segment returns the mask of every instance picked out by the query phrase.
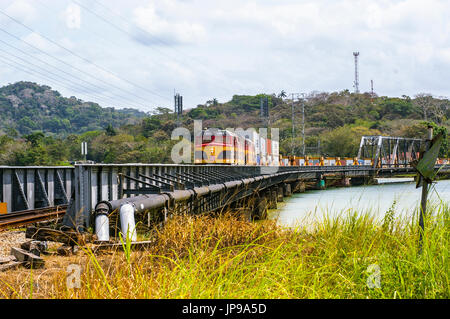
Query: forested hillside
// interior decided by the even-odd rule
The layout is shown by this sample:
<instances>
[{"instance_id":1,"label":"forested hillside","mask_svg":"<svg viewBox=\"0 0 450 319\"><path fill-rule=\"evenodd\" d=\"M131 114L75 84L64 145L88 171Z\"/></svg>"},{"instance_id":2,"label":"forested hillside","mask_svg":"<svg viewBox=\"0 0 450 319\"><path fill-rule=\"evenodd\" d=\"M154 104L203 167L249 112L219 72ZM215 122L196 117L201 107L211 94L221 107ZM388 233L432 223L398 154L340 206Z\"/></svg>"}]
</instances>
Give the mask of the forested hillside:
<instances>
[{"instance_id":1,"label":"forested hillside","mask_svg":"<svg viewBox=\"0 0 450 319\"><path fill-rule=\"evenodd\" d=\"M177 142L170 139L172 131L176 126L176 119L171 106L157 108L151 115L134 110L119 110L101 108L98 104L83 102L75 98L64 98L48 87L29 83L21 82L0 89L0 108L2 115L0 122L0 165L62 165L81 158L80 143L84 141L88 142L88 159L98 162L109 163L141 162L146 163L169 163L172 146ZM425 122L436 122L436 130L447 131L450 127L450 101L425 94L397 97L373 96L369 94L356 94L345 91L328 93L310 92L305 101L305 138L308 155L356 156L361 135L384 135L414 137L424 137L426 130ZM203 127L234 128L265 127L265 122L259 117L261 96L234 95L230 101L223 103L214 98L196 107L185 106L186 110L181 118L181 124L192 132L194 120L203 120ZM280 130L280 153L300 155L302 142L301 131L302 107L299 101L292 101L282 93L268 95L270 112L269 126ZM295 138L292 144L292 102L295 110ZM448 156L448 136L441 150L441 156Z\"/></svg>"},{"instance_id":2,"label":"forested hillside","mask_svg":"<svg viewBox=\"0 0 450 319\"><path fill-rule=\"evenodd\" d=\"M111 108L102 108L96 103L83 101L74 97L67 98L62 96L59 92L52 90L47 86L42 86L35 83L27 82L19 82L14 84L8 85L0 88L0 133L11 132L16 130L19 135L29 134L36 131L41 131L47 134L55 134L64 136L70 133L81 133L89 131L102 129L106 127L110 124L117 127L126 124L135 123L146 114L143 112L131 109L118 110Z\"/></svg>"}]
</instances>

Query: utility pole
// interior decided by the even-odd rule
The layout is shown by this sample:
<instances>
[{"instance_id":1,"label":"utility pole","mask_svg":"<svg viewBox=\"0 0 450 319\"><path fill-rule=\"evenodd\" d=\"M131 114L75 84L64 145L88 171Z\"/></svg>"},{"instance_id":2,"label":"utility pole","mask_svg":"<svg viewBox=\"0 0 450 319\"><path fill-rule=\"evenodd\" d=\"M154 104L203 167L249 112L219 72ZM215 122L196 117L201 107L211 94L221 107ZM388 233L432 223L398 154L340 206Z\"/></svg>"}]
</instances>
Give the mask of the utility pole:
<instances>
[{"instance_id":1,"label":"utility pole","mask_svg":"<svg viewBox=\"0 0 450 319\"><path fill-rule=\"evenodd\" d=\"M424 218L426 214L428 192L430 183L428 182L426 178L422 178L422 193L420 210L419 223L420 230L419 233L419 247L421 251L421 249L423 241L424 225ZM428 126L427 137L426 141L425 152L428 151L431 145L431 142L433 138L433 128L432 126Z\"/></svg>"},{"instance_id":2,"label":"utility pole","mask_svg":"<svg viewBox=\"0 0 450 319\"><path fill-rule=\"evenodd\" d=\"M307 156L306 155L305 152L306 154L305 134L305 103L303 98L303 96L301 100L302 108L302 143L303 145L302 149L303 157Z\"/></svg>"},{"instance_id":3,"label":"utility pole","mask_svg":"<svg viewBox=\"0 0 450 319\"><path fill-rule=\"evenodd\" d=\"M81 155L83 156L84 160L85 163L87 160L87 142L82 142L81 145Z\"/></svg>"},{"instance_id":4,"label":"utility pole","mask_svg":"<svg viewBox=\"0 0 450 319\"><path fill-rule=\"evenodd\" d=\"M295 129L295 124L294 107L294 93L291 94L292 100L291 106L292 112L292 130L291 147L292 148L291 155L294 156L295 156L294 151L294 147Z\"/></svg>"}]
</instances>

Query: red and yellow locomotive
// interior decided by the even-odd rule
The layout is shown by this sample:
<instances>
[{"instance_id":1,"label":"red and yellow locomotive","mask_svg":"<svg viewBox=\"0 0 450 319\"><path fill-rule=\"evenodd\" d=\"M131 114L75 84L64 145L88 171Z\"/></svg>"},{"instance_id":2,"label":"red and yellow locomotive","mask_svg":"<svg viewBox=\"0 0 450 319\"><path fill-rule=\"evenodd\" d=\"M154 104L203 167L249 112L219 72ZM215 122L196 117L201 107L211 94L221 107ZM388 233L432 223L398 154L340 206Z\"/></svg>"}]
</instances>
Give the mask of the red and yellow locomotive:
<instances>
[{"instance_id":1,"label":"red and yellow locomotive","mask_svg":"<svg viewBox=\"0 0 450 319\"><path fill-rule=\"evenodd\" d=\"M256 160L255 145L251 140L227 130L215 130L209 129L201 132L201 134L195 137L194 164L217 164L240 165L256 165Z\"/></svg>"}]
</instances>

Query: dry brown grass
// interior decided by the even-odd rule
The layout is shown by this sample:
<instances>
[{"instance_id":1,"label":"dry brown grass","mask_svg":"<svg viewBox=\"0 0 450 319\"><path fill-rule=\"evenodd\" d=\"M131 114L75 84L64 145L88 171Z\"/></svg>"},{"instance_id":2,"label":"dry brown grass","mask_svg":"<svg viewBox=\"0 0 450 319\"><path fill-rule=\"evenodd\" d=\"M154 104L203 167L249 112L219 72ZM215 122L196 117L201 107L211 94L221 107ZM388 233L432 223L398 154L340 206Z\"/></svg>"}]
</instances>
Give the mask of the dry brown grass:
<instances>
[{"instance_id":1,"label":"dry brown grass","mask_svg":"<svg viewBox=\"0 0 450 319\"><path fill-rule=\"evenodd\" d=\"M94 254L87 247L76 256L66 257L47 256L45 269L32 271L21 269L0 273L0 297L5 298L185 298L402 298L449 298L448 275L449 208L445 206L437 207L435 216L427 222L427 230L422 254L418 254L417 235L417 225L415 221L409 223L404 220L389 220L393 227L377 224L367 216L354 214L344 218L324 221L311 231L282 229L273 221L249 222L229 214L217 217L205 216L175 216L169 220L164 229L153 234L155 244L147 250L131 252L113 251ZM72 289L66 286L67 268L71 264L81 265L81 288ZM381 267L382 288L369 289L366 281L369 275L368 266L375 263Z\"/></svg>"},{"instance_id":2,"label":"dry brown grass","mask_svg":"<svg viewBox=\"0 0 450 319\"><path fill-rule=\"evenodd\" d=\"M89 246L81 249L77 255L67 257L55 256L45 256L46 265L44 269L31 270L20 268L0 273L0 297L7 298L97 298L112 297L118 293L121 298L134 298L142 296L142 292L137 294L134 288L136 276L147 276L145 281L149 284L147 292L143 296L163 297L158 293L147 295L153 290L160 286L159 274L168 270L176 271L176 260L188 258L194 254L201 258L209 255L213 251L221 251L224 255L218 258L211 258L210 267L220 265L224 259L239 252L245 246L251 244L257 246L279 239L283 231L277 226L275 221L249 222L237 215L224 214L217 217L209 216L173 216L162 230L154 232L152 238L155 242L153 246L144 251L131 252L130 261L125 260L123 251L103 251L94 254ZM83 285L85 289L66 289L67 267L72 264L81 265L82 269L82 281L89 285ZM254 250L252 255L259 255Z\"/></svg>"}]
</instances>

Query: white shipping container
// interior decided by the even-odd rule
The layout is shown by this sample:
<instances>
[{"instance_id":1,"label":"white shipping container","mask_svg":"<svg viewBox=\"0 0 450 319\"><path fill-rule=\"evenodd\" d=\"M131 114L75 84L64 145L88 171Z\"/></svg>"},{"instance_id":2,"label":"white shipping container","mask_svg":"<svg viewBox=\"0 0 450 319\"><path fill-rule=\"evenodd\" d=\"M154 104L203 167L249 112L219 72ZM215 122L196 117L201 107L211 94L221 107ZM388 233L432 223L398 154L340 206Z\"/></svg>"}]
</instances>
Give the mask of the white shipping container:
<instances>
[{"instance_id":1,"label":"white shipping container","mask_svg":"<svg viewBox=\"0 0 450 319\"><path fill-rule=\"evenodd\" d=\"M279 142L277 141L272 140L272 156L279 158Z\"/></svg>"},{"instance_id":2,"label":"white shipping container","mask_svg":"<svg viewBox=\"0 0 450 319\"><path fill-rule=\"evenodd\" d=\"M279 160L280 162L279 156L273 156L272 165L273 166L278 166L280 165Z\"/></svg>"},{"instance_id":3,"label":"white shipping container","mask_svg":"<svg viewBox=\"0 0 450 319\"><path fill-rule=\"evenodd\" d=\"M246 138L250 140L254 143L255 147L255 153L256 155L260 155L260 137L258 133L257 133L255 129L249 129L245 130L236 130L235 133Z\"/></svg>"},{"instance_id":4,"label":"white shipping container","mask_svg":"<svg viewBox=\"0 0 450 319\"><path fill-rule=\"evenodd\" d=\"M259 140L260 141L259 145L260 149L260 153L261 165L266 165L267 157L266 146L266 142L264 138L260 137Z\"/></svg>"}]
</instances>

